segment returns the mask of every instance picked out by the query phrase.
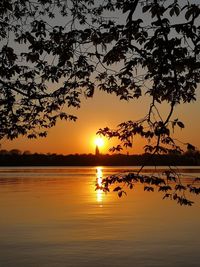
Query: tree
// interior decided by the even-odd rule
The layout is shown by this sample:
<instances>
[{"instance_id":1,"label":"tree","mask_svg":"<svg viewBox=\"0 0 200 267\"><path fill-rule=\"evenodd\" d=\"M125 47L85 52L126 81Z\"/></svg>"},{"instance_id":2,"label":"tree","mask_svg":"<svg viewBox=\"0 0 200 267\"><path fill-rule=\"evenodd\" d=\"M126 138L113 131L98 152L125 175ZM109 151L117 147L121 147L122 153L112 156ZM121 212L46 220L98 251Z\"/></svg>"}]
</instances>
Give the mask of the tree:
<instances>
[{"instance_id":1,"label":"tree","mask_svg":"<svg viewBox=\"0 0 200 267\"><path fill-rule=\"evenodd\" d=\"M18 149L13 149L8 152L12 155L20 155L23 153Z\"/></svg>"},{"instance_id":2,"label":"tree","mask_svg":"<svg viewBox=\"0 0 200 267\"><path fill-rule=\"evenodd\" d=\"M145 94L149 95L151 102L148 113L145 117L134 122L130 121L120 124L116 130L107 128L100 129L99 133L109 137L117 137L122 143L112 150L121 150L122 146L131 147L134 135L139 135L147 139L150 143L145 147L145 151L155 154L181 152L180 148L171 137L171 131L177 126L184 129L184 124L178 119L172 119L173 110L179 103L195 101L196 88L200 80L200 64L199 60L200 46L200 28L199 23L200 7L195 0L191 1L147 0L107 0L103 1L85 0L39 0L35 1L15 0L3 0L0 4L0 40L2 44L0 54L0 138L16 138L21 134L33 138L40 136L46 136L48 129L56 124L57 119L76 120L75 116L68 114L66 107L80 107L80 98L83 93L87 97L92 97L97 88L116 95L122 99L128 100L134 98L139 98ZM166 118L162 118L159 112L158 105L164 102L169 104L169 113Z\"/></svg>"}]
</instances>

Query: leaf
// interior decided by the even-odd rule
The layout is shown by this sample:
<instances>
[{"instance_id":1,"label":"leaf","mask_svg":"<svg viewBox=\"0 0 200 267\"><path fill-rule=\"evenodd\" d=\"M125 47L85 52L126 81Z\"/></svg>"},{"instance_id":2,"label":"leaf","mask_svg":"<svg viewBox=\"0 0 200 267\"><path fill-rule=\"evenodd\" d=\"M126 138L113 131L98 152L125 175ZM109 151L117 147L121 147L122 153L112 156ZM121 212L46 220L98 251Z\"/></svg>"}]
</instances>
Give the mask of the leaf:
<instances>
[{"instance_id":1,"label":"leaf","mask_svg":"<svg viewBox=\"0 0 200 267\"><path fill-rule=\"evenodd\" d=\"M189 186L189 190L192 194L193 193L197 195L200 194L200 188L198 187L199 188L195 187Z\"/></svg>"},{"instance_id":2,"label":"leaf","mask_svg":"<svg viewBox=\"0 0 200 267\"><path fill-rule=\"evenodd\" d=\"M188 143L187 146L187 150L190 150L195 151L195 146L191 145L193 144Z\"/></svg>"},{"instance_id":3,"label":"leaf","mask_svg":"<svg viewBox=\"0 0 200 267\"><path fill-rule=\"evenodd\" d=\"M177 16L179 16L180 12L180 10L178 6L176 5L174 8L174 10Z\"/></svg>"},{"instance_id":4,"label":"leaf","mask_svg":"<svg viewBox=\"0 0 200 267\"><path fill-rule=\"evenodd\" d=\"M176 8L172 7L169 13L171 17L174 15L175 9Z\"/></svg>"},{"instance_id":5,"label":"leaf","mask_svg":"<svg viewBox=\"0 0 200 267\"><path fill-rule=\"evenodd\" d=\"M185 128L184 124L180 121L178 121L177 124L180 128Z\"/></svg>"},{"instance_id":6,"label":"leaf","mask_svg":"<svg viewBox=\"0 0 200 267\"><path fill-rule=\"evenodd\" d=\"M126 196L126 192L124 191L119 191L118 194L119 197L121 198L124 193Z\"/></svg>"},{"instance_id":7,"label":"leaf","mask_svg":"<svg viewBox=\"0 0 200 267\"><path fill-rule=\"evenodd\" d=\"M118 151L118 152L122 150L122 147L119 145L115 146L117 147L113 147L108 150L111 152L113 152Z\"/></svg>"},{"instance_id":8,"label":"leaf","mask_svg":"<svg viewBox=\"0 0 200 267\"><path fill-rule=\"evenodd\" d=\"M122 189L122 188L118 186L119 187L114 188L114 190L112 191L116 192Z\"/></svg>"},{"instance_id":9,"label":"leaf","mask_svg":"<svg viewBox=\"0 0 200 267\"><path fill-rule=\"evenodd\" d=\"M130 189L133 189L133 185L132 182L129 186Z\"/></svg>"},{"instance_id":10,"label":"leaf","mask_svg":"<svg viewBox=\"0 0 200 267\"><path fill-rule=\"evenodd\" d=\"M158 191L162 191L167 192L168 190L172 190L172 188L171 187L167 185L168 186L159 186L159 187Z\"/></svg>"},{"instance_id":11,"label":"leaf","mask_svg":"<svg viewBox=\"0 0 200 267\"><path fill-rule=\"evenodd\" d=\"M38 137L34 134L29 134L27 137L30 139L31 139Z\"/></svg>"},{"instance_id":12,"label":"leaf","mask_svg":"<svg viewBox=\"0 0 200 267\"><path fill-rule=\"evenodd\" d=\"M119 191L118 194L119 197L122 197L122 191Z\"/></svg>"},{"instance_id":13,"label":"leaf","mask_svg":"<svg viewBox=\"0 0 200 267\"><path fill-rule=\"evenodd\" d=\"M42 132L38 134L40 135L38 136L42 137L46 137L47 136L47 132Z\"/></svg>"},{"instance_id":14,"label":"leaf","mask_svg":"<svg viewBox=\"0 0 200 267\"><path fill-rule=\"evenodd\" d=\"M188 9L188 10L185 15L186 20L189 20L190 16L193 14L192 9Z\"/></svg>"},{"instance_id":15,"label":"leaf","mask_svg":"<svg viewBox=\"0 0 200 267\"><path fill-rule=\"evenodd\" d=\"M171 197L171 194L168 194L168 193L164 195L163 198L163 199Z\"/></svg>"},{"instance_id":16,"label":"leaf","mask_svg":"<svg viewBox=\"0 0 200 267\"><path fill-rule=\"evenodd\" d=\"M153 192L154 190L154 188L149 186L145 186L144 189L144 191Z\"/></svg>"},{"instance_id":17,"label":"leaf","mask_svg":"<svg viewBox=\"0 0 200 267\"><path fill-rule=\"evenodd\" d=\"M145 5L142 10L143 12L144 13L148 11L151 7L151 5Z\"/></svg>"},{"instance_id":18,"label":"leaf","mask_svg":"<svg viewBox=\"0 0 200 267\"><path fill-rule=\"evenodd\" d=\"M181 191L184 190L182 191L186 190L186 187L180 184L178 184L175 186L175 190Z\"/></svg>"}]
</instances>

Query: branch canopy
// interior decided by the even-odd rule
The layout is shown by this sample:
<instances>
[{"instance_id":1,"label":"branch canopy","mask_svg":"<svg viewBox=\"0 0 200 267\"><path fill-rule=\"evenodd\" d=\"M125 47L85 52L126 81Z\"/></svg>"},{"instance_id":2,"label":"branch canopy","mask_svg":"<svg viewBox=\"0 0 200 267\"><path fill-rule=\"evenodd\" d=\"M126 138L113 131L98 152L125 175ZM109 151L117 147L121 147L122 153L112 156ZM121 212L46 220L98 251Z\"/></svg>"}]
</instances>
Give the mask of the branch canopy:
<instances>
[{"instance_id":1,"label":"branch canopy","mask_svg":"<svg viewBox=\"0 0 200 267\"><path fill-rule=\"evenodd\" d=\"M200 30L199 21L200 7L195 1L129 0L107 0L103 1L83 0L78 1L72 0L39 0L35 1L13 0L1 0L0 6L0 138L15 138L22 134L32 138L39 136L46 136L47 129L55 125L58 119L76 120L75 116L69 114L69 107L79 108L81 94L91 98L97 88L116 95L123 99L127 100L148 94L152 101L146 121L150 127L148 131L143 131L141 123L126 137L126 145L130 144L131 139L136 132L147 138L156 137L159 141L165 137L165 142L170 143L169 123L175 105L195 100L197 86L200 80L200 64L199 60L200 46ZM154 121L152 115L157 103L167 102L172 107L167 119ZM183 125L179 120L174 123L183 129Z\"/></svg>"}]
</instances>

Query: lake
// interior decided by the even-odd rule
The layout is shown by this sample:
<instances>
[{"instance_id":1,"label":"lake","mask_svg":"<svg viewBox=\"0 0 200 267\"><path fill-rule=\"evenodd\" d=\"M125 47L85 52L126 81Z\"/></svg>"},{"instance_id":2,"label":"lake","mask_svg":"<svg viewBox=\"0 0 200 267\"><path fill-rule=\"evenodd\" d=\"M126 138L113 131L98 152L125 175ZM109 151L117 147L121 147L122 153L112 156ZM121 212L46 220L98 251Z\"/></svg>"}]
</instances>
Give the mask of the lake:
<instances>
[{"instance_id":1,"label":"lake","mask_svg":"<svg viewBox=\"0 0 200 267\"><path fill-rule=\"evenodd\" d=\"M119 198L115 192L106 194L100 191L95 191L96 179L119 172L125 171L126 167L18 167L6 168L0 167L0 267L128 267L199 267L200 257L200 197L193 197L195 204L191 207L179 206L174 201L162 200L163 192L144 192L142 185L138 185L135 189L127 192L127 196ZM199 169L193 168L185 169L183 178L187 182L193 177L200 176Z\"/></svg>"}]
</instances>

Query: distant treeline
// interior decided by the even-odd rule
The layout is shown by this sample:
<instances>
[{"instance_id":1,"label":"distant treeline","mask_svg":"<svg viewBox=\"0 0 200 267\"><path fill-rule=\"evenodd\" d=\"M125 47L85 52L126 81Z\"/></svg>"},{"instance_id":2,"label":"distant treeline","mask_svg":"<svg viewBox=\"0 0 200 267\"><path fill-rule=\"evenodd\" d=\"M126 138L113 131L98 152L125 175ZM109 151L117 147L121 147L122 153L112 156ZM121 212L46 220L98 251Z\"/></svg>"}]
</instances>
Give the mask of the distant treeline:
<instances>
[{"instance_id":1,"label":"distant treeline","mask_svg":"<svg viewBox=\"0 0 200 267\"><path fill-rule=\"evenodd\" d=\"M168 165L173 166L196 166L200 165L200 152L192 153L187 153L180 155L173 154L169 155L153 155L149 154L135 155L115 154L111 155L104 155L82 154L61 155L55 154L37 154L39 153L32 154L27 152L23 152L23 153L18 150L13 150L3 154L3 151L0 151L0 166L94 166L98 165L109 166L136 166L140 165L153 166L153 165L162 166Z\"/></svg>"}]
</instances>

